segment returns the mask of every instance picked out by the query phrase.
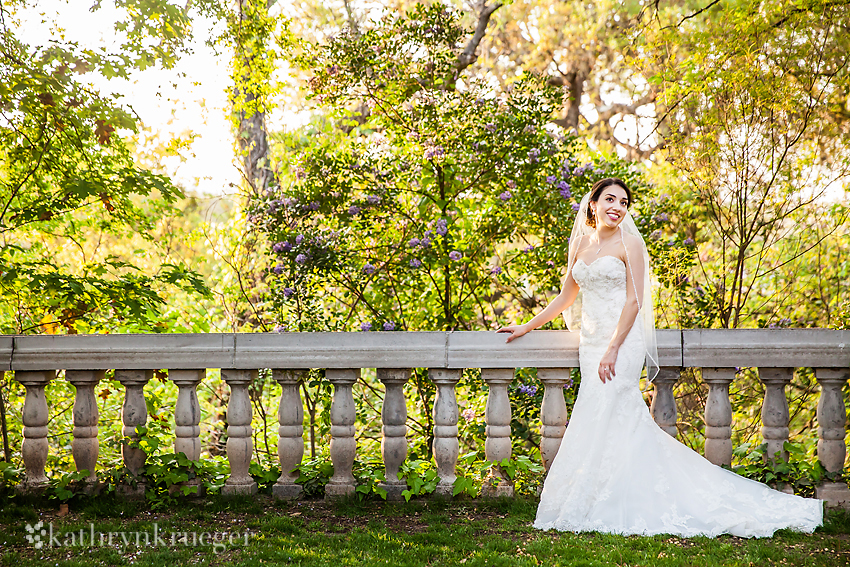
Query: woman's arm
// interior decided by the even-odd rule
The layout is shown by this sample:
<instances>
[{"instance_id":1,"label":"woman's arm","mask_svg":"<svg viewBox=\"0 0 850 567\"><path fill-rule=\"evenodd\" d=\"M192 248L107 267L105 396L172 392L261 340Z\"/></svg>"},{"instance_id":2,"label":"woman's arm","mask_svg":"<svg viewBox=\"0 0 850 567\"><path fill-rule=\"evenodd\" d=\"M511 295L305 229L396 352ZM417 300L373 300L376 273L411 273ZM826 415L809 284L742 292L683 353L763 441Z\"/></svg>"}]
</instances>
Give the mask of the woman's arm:
<instances>
[{"instance_id":1,"label":"woman's arm","mask_svg":"<svg viewBox=\"0 0 850 567\"><path fill-rule=\"evenodd\" d=\"M626 302L607 350L600 362L599 371L599 376L603 383L614 378L614 368L618 352L633 326L640 309L639 301L643 296L644 272L646 268L640 247L629 238L624 238L624 246L628 247L628 252L623 259L627 268L626 279Z\"/></svg>"},{"instance_id":2,"label":"woman's arm","mask_svg":"<svg viewBox=\"0 0 850 567\"><path fill-rule=\"evenodd\" d=\"M508 343L545 324L553 320L568 307L572 305L578 295L579 287L575 281L570 270L566 277L560 293L547 307L528 322L521 325L514 325L500 328L495 332L500 333L510 333L510 335L506 340ZM569 253L570 257L575 258L577 251L573 249L575 244L571 243ZM574 247L580 248L580 241Z\"/></svg>"}]
</instances>

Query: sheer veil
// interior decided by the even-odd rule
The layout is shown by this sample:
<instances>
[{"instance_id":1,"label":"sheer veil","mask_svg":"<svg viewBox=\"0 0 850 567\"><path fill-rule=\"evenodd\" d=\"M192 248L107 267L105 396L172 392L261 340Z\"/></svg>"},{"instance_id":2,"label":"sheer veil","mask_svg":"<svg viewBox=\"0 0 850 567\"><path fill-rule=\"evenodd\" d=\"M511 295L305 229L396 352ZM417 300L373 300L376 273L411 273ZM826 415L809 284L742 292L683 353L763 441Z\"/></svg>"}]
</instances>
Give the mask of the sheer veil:
<instances>
[{"instance_id":1,"label":"sheer veil","mask_svg":"<svg viewBox=\"0 0 850 567\"><path fill-rule=\"evenodd\" d=\"M627 247L626 252L628 279L634 289L639 305L639 312L634 324L642 324L645 350L647 377L651 383L657 375L659 370L651 279L652 272L646 245L628 209L625 216L619 227L621 231L634 236L639 240L644 265L643 284L643 293L639 295ZM570 249L566 279L572 272L580 242L583 237L588 237L596 231L585 222L591 194L589 190L581 200L570 239ZM564 315L568 328L572 331L579 331L581 323L581 290L573 305L564 311Z\"/></svg>"}]
</instances>

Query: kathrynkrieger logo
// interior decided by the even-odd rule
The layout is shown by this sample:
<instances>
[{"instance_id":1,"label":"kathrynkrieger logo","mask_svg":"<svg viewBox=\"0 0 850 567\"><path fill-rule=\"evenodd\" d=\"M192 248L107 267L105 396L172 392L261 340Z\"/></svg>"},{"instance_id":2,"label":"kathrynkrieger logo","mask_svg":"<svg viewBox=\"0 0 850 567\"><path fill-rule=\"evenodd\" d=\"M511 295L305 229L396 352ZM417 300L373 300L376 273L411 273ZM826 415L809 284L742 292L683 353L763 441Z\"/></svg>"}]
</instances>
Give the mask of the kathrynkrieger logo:
<instances>
[{"instance_id":1,"label":"kathrynkrieger logo","mask_svg":"<svg viewBox=\"0 0 850 567\"><path fill-rule=\"evenodd\" d=\"M42 538L47 536L47 531L43 527L43 522L40 521L34 525L27 524L25 527L27 532L26 538L29 543L33 544L36 549L41 549L44 545ZM51 530L52 532L52 525Z\"/></svg>"},{"instance_id":2,"label":"kathrynkrieger logo","mask_svg":"<svg viewBox=\"0 0 850 567\"><path fill-rule=\"evenodd\" d=\"M26 524L26 539L36 550L48 547L126 547L130 546L143 547L175 547L179 546L190 547L211 547L215 553L220 553L230 546L241 543L247 545L252 532L246 531L242 533L228 532L169 532L161 531L157 523L153 523L153 531L135 531L103 532L95 531L93 522L89 524L89 530L81 529L77 531L54 531L53 522L46 525L40 521L33 525Z\"/></svg>"}]
</instances>

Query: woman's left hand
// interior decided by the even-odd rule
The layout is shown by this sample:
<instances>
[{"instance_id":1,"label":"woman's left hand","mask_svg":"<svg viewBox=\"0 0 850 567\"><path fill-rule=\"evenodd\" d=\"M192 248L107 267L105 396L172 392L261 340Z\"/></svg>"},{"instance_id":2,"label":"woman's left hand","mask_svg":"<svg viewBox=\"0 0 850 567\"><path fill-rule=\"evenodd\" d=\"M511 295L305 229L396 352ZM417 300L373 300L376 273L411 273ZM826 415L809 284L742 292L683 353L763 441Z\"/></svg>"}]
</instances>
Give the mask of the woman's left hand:
<instances>
[{"instance_id":1,"label":"woman's left hand","mask_svg":"<svg viewBox=\"0 0 850 567\"><path fill-rule=\"evenodd\" d=\"M612 350L609 346L609 348L601 359L598 372L600 379L603 383L613 380L615 373L615 365L617 354L617 350Z\"/></svg>"}]
</instances>

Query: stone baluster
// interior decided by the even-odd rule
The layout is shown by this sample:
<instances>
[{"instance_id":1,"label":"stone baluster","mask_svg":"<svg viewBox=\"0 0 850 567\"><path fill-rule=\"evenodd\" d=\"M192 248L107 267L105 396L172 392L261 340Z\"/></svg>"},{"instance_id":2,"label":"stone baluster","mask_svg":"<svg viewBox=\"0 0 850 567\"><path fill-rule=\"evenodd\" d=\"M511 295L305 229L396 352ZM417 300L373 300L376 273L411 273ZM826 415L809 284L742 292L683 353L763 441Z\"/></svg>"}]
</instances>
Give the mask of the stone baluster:
<instances>
[{"instance_id":1,"label":"stone baluster","mask_svg":"<svg viewBox=\"0 0 850 567\"><path fill-rule=\"evenodd\" d=\"M762 433L764 440L767 444L767 458L772 461L778 452L781 459L788 461L788 455L784 448L784 443L788 441L789 435L789 408L785 394L785 388L790 382L793 376L794 368L759 368L759 376L765 387L765 393L761 412L762 424Z\"/></svg>"},{"instance_id":2,"label":"stone baluster","mask_svg":"<svg viewBox=\"0 0 850 567\"><path fill-rule=\"evenodd\" d=\"M356 453L355 424L356 412L353 397L352 386L358 380L360 369L326 369L326 376L333 385L334 389L330 415L331 423L331 434L330 453L334 468L334 473L325 488L325 496L326 500L337 498L352 494L355 490L355 479L352 473L352 468Z\"/></svg>"},{"instance_id":3,"label":"stone baluster","mask_svg":"<svg viewBox=\"0 0 850 567\"><path fill-rule=\"evenodd\" d=\"M570 368L538 368L538 377L544 386L544 393L541 408L541 438L540 451L544 467L547 472L560 448L561 441L566 429L568 415L563 390L565 385L570 379Z\"/></svg>"},{"instance_id":4,"label":"stone baluster","mask_svg":"<svg viewBox=\"0 0 850 567\"><path fill-rule=\"evenodd\" d=\"M99 452L98 431L98 407L94 390L98 382L104 378L104 370L66 370L65 377L76 388L76 393L73 411L74 428L73 429L72 454L77 471L88 470L88 475L84 481L87 486L86 490L93 490L97 482L96 471L96 465Z\"/></svg>"},{"instance_id":5,"label":"stone baluster","mask_svg":"<svg viewBox=\"0 0 850 567\"><path fill-rule=\"evenodd\" d=\"M281 395L278 412L279 427L278 452L281 474L273 489L273 496L278 499L286 500L297 499L303 492L303 487L295 482L298 478L299 474L296 468L301 462L304 454L303 425L303 404L299 389L307 370L273 369L273 378L281 385Z\"/></svg>"},{"instance_id":6,"label":"stone baluster","mask_svg":"<svg viewBox=\"0 0 850 567\"><path fill-rule=\"evenodd\" d=\"M435 493L438 497L449 497L453 495L454 483L456 479L456 466L459 454L458 429L458 409L455 388L461 376L461 369L430 368L428 376L437 387L437 391L433 409L434 432L433 453L436 464L439 481Z\"/></svg>"},{"instance_id":7,"label":"stone baluster","mask_svg":"<svg viewBox=\"0 0 850 567\"><path fill-rule=\"evenodd\" d=\"M489 461L501 461L511 456L511 408L507 389L513 379L514 369L481 369L481 377L488 385L489 389L485 411L486 432L485 451L485 458ZM512 497L514 493L513 482L500 465L494 465L490 471L489 477L485 483L484 494L491 497Z\"/></svg>"},{"instance_id":8,"label":"stone baluster","mask_svg":"<svg viewBox=\"0 0 850 567\"><path fill-rule=\"evenodd\" d=\"M24 492L40 491L46 488L49 482L45 474L45 467L48 453L47 428L49 414L44 388L56 375L55 371L15 371L15 377L26 389L25 399L22 417L23 426L23 435L22 454L25 470L25 479L18 489Z\"/></svg>"},{"instance_id":9,"label":"stone baluster","mask_svg":"<svg viewBox=\"0 0 850 567\"><path fill-rule=\"evenodd\" d=\"M125 395L122 410L123 436L134 441L139 439L135 428L145 426L147 421L147 411L143 388L152 377L153 372L149 370L115 370L114 377L125 387ZM122 447L122 455L125 466L134 480L133 486L121 486L119 490L124 495L130 497L143 497L145 492L145 481L142 472L147 456L141 448L131 447L129 442L123 442Z\"/></svg>"},{"instance_id":10,"label":"stone baluster","mask_svg":"<svg viewBox=\"0 0 850 567\"><path fill-rule=\"evenodd\" d=\"M407 481L403 478L399 478L399 470L406 457L408 449L406 434L407 409L403 391L404 386L411 376L411 369L377 369L377 377L385 386L385 394L382 407L382 440L381 447L382 455L385 465L385 482L380 484L379 487L387 491L387 501L397 501L403 499L402 492L407 489Z\"/></svg>"},{"instance_id":11,"label":"stone baluster","mask_svg":"<svg viewBox=\"0 0 850 567\"><path fill-rule=\"evenodd\" d=\"M735 368L702 368L703 381L709 385L709 391L705 409L705 458L717 465L731 465L732 449L731 434L732 410L729 395L729 386L735 377Z\"/></svg>"},{"instance_id":12,"label":"stone baluster","mask_svg":"<svg viewBox=\"0 0 850 567\"><path fill-rule=\"evenodd\" d=\"M183 453L189 460L196 461L200 459L200 407L197 396L196 388L206 375L206 369L170 369L168 373L169 379L178 386L178 395L175 410L175 438L174 447L175 453ZM189 493L199 496L202 488L199 479L191 478L179 488L189 487Z\"/></svg>"},{"instance_id":13,"label":"stone baluster","mask_svg":"<svg viewBox=\"0 0 850 567\"><path fill-rule=\"evenodd\" d=\"M843 387L850 377L849 369L815 368L816 378L821 387L821 391L817 407L818 435L819 439L817 449L818 458L828 472L839 473L843 471L846 457L845 436L846 411L844 402ZM828 506L838 506L850 508L850 490L845 482L823 482L816 490L816 498L825 500Z\"/></svg>"},{"instance_id":14,"label":"stone baluster","mask_svg":"<svg viewBox=\"0 0 850 567\"><path fill-rule=\"evenodd\" d=\"M227 408L227 435L226 450L231 473L222 489L222 494L226 495L243 494L256 494L259 487L249 473L250 464L253 452L253 444L251 423L252 419L252 409L248 389L251 384L258 376L258 370L230 369L221 369L222 379L232 388Z\"/></svg>"},{"instance_id":15,"label":"stone baluster","mask_svg":"<svg viewBox=\"0 0 850 567\"><path fill-rule=\"evenodd\" d=\"M676 367L661 367L656 377L653 382L654 390L654 394L651 405L650 412L659 427L676 439L678 432L676 425L677 419L677 410L675 400L673 393L673 387L680 377L680 368Z\"/></svg>"}]
</instances>

